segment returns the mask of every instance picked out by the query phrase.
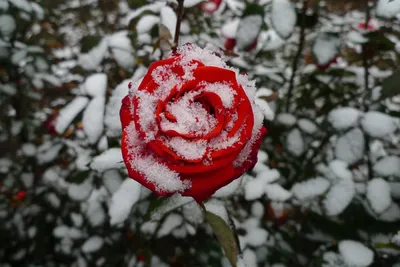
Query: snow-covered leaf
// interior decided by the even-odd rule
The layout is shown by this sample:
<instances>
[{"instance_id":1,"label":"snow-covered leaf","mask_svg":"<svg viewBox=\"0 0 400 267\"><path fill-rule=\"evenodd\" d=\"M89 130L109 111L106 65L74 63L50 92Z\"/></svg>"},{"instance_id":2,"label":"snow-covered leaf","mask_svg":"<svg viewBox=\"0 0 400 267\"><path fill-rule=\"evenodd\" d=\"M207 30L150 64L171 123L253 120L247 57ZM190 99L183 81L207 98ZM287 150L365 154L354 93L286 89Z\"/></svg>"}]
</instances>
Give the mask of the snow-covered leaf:
<instances>
[{"instance_id":1,"label":"snow-covered leaf","mask_svg":"<svg viewBox=\"0 0 400 267\"><path fill-rule=\"evenodd\" d=\"M396 126L395 119L388 115L380 112L374 111L370 111L365 114L363 119L361 120L361 124L363 128L367 133L369 135L372 137L378 138L382 138L393 133L396 129L397 128Z\"/></svg>"},{"instance_id":2,"label":"snow-covered leaf","mask_svg":"<svg viewBox=\"0 0 400 267\"><path fill-rule=\"evenodd\" d=\"M284 39L288 39L294 31L296 24L297 16L294 5L288 0L272 0L272 7L270 17L271 15L271 22L273 27L280 37Z\"/></svg>"},{"instance_id":3,"label":"snow-covered leaf","mask_svg":"<svg viewBox=\"0 0 400 267\"><path fill-rule=\"evenodd\" d=\"M317 61L318 65L323 65L327 64L333 60L335 58L339 51L340 47L340 40L339 35L338 35L334 33L320 33L314 42L314 43L312 47L312 52Z\"/></svg>"},{"instance_id":4,"label":"snow-covered leaf","mask_svg":"<svg viewBox=\"0 0 400 267\"><path fill-rule=\"evenodd\" d=\"M387 209L388 209L392 202L390 191L390 186L386 181L381 178L375 178L368 182L367 191L366 195L369 202L373 210L377 213L381 213Z\"/></svg>"},{"instance_id":5,"label":"snow-covered leaf","mask_svg":"<svg viewBox=\"0 0 400 267\"><path fill-rule=\"evenodd\" d=\"M113 195L111 199L110 207L109 208L110 224L115 225L120 223L127 219L133 206L136 204L140 197L141 188L142 186L137 182L134 179L126 178L119 188Z\"/></svg>"},{"instance_id":6,"label":"snow-covered leaf","mask_svg":"<svg viewBox=\"0 0 400 267\"><path fill-rule=\"evenodd\" d=\"M82 121L83 129L90 143L94 144L98 141L101 136L103 132L104 126L103 121L105 105L105 96L99 96L92 99L89 103L83 114Z\"/></svg>"},{"instance_id":7,"label":"snow-covered leaf","mask_svg":"<svg viewBox=\"0 0 400 267\"><path fill-rule=\"evenodd\" d=\"M360 117L361 113L360 111L352 107L344 107L342 108L338 108L333 110L329 113L328 118L329 121L335 129L340 130L345 130L355 125Z\"/></svg>"},{"instance_id":8,"label":"snow-covered leaf","mask_svg":"<svg viewBox=\"0 0 400 267\"><path fill-rule=\"evenodd\" d=\"M57 118L55 122L55 129L59 134L64 133L64 132L75 118L86 106L89 101L90 100L86 97L79 96L73 99L68 105L61 109Z\"/></svg>"},{"instance_id":9,"label":"snow-covered leaf","mask_svg":"<svg viewBox=\"0 0 400 267\"><path fill-rule=\"evenodd\" d=\"M348 163L349 164L353 164L358 161L361 160L364 155L365 143L363 132L358 128L356 128L341 136L338 140L335 147L335 153L337 158Z\"/></svg>"},{"instance_id":10,"label":"snow-covered leaf","mask_svg":"<svg viewBox=\"0 0 400 267\"><path fill-rule=\"evenodd\" d=\"M106 92L107 86L107 75L104 73L98 73L88 76L83 84L83 91L92 97L96 97L99 96L104 97Z\"/></svg>"},{"instance_id":11,"label":"snow-covered leaf","mask_svg":"<svg viewBox=\"0 0 400 267\"><path fill-rule=\"evenodd\" d=\"M355 194L355 186L353 180L341 180L333 185L328 192L323 202L325 210L327 215L331 216L335 216L343 212L345 209L351 202Z\"/></svg>"},{"instance_id":12,"label":"snow-covered leaf","mask_svg":"<svg viewBox=\"0 0 400 267\"><path fill-rule=\"evenodd\" d=\"M305 151L305 143L302 135L299 129L295 128L288 134L286 141L286 146L289 152L295 156L298 156L302 155Z\"/></svg>"},{"instance_id":13,"label":"snow-covered leaf","mask_svg":"<svg viewBox=\"0 0 400 267\"><path fill-rule=\"evenodd\" d=\"M85 241L81 248L84 253L90 253L98 251L103 246L104 242L103 238L102 238L99 236L92 236L92 237Z\"/></svg>"},{"instance_id":14,"label":"snow-covered leaf","mask_svg":"<svg viewBox=\"0 0 400 267\"><path fill-rule=\"evenodd\" d=\"M338 249L344 260L349 266L360 267L366 267L372 264L373 263L374 255L373 251L365 246L365 245L359 242L351 240L344 240L339 242Z\"/></svg>"},{"instance_id":15,"label":"snow-covered leaf","mask_svg":"<svg viewBox=\"0 0 400 267\"><path fill-rule=\"evenodd\" d=\"M374 173L375 171L378 175L385 176L395 176L400 177L400 157L396 156L388 156L379 160L373 167Z\"/></svg>"},{"instance_id":16,"label":"snow-covered leaf","mask_svg":"<svg viewBox=\"0 0 400 267\"><path fill-rule=\"evenodd\" d=\"M265 187L265 192L268 199L275 201L281 201L279 202L286 201L291 198L292 194L290 191L288 191L285 189L280 185L275 183L276 184L267 184Z\"/></svg>"},{"instance_id":17,"label":"snow-covered leaf","mask_svg":"<svg viewBox=\"0 0 400 267\"><path fill-rule=\"evenodd\" d=\"M239 23L236 34L236 42L238 49L246 49L257 39L260 32L263 21L263 14L264 13L260 14L259 10L263 11L263 8L257 5L253 4L247 7L245 11L246 15L242 17Z\"/></svg>"},{"instance_id":18,"label":"snow-covered leaf","mask_svg":"<svg viewBox=\"0 0 400 267\"><path fill-rule=\"evenodd\" d=\"M329 181L321 177L317 177L317 178L310 179L299 183L294 184L294 185L291 190L293 194L297 199L301 200L312 199L321 195L326 192L330 185Z\"/></svg>"},{"instance_id":19,"label":"snow-covered leaf","mask_svg":"<svg viewBox=\"0 0 400 267\"><path fill-rule=\"evenodd\" d=\"M104 172L105 170L112 169L116 169L120 168L124 166L122 156L121 149L119 148L110 148L98 156L94 157L92 162L90 165L91 168L100 172Z\"/></svg>"}]
</instances>

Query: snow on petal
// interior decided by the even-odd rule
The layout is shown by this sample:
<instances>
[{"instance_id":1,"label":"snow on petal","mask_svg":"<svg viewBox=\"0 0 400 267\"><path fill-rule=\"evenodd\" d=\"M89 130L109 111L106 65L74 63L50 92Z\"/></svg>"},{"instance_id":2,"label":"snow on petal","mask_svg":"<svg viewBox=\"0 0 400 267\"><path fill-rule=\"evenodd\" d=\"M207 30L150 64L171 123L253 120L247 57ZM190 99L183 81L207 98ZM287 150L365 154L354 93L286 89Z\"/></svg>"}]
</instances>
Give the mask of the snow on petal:
<instances>
[{"instance_id":1,"label":"snow on petal","mask_svg":"<svg viewBox=\"0 0 400 267\"><path fill-rule=\"evenodd\" d=\"M383 212L387 209L388 209L392 202L391 195L391 191L390 186L386 181L381 178L375 178L368 182L366 196L373 210L378 214Z\"/></svg>"},{"instance_id":2,"label":"snow on petal","mask_svg":"<svg viewBox=\"0 0 400 267\"><path fill-rule=\"evenodd\" d=\"M112 196L110 205L109 209L110 223L111 225L115 225L121 223L127 219L133 206L136 204L140 197L141 188L142 186L137 182L132 179L128 178L124 180L124 181L116 192Z\"/></svg>"}]
</instances>

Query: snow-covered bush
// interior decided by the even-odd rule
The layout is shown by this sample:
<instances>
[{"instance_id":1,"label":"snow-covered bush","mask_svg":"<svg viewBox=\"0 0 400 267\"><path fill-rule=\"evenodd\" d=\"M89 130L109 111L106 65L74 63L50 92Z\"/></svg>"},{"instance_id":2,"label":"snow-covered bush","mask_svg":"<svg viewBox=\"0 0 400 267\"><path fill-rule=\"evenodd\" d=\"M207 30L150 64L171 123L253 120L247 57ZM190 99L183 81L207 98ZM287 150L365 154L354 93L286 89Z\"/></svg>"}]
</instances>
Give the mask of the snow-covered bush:
<instances>
[{"instance_id":1,"label":"snow-covered bush","mask_svg":"<svg viewBox=\"0 0 400 267\"><path fill-rule=\"evenodd\" d=\"M399 257L400 187L400 113L399 89L400 17L400 0L379 0L366 7L363 1L308 1L272 0L250 1L228 0L185 0L183 18L180 29L180 44L193 43L213 51L257 83L256 102L263 111L264 123L268 131L258 155L258 162L254 169L215 193L204 205L207 211L217 215L236 233L240 249L237 266L396 266ZM161 199L129 177L123 162L120 146L121 133L120 114L121 100L127 95L130 82L140 80L152 62L165 58L174 46L178 1L84 0L62 1L0 0L0 232L4 242L0 246L0 266L231 266L210 227L205 223L204 213L192 198L175 195Z\"/></svg>"}]
</instances>

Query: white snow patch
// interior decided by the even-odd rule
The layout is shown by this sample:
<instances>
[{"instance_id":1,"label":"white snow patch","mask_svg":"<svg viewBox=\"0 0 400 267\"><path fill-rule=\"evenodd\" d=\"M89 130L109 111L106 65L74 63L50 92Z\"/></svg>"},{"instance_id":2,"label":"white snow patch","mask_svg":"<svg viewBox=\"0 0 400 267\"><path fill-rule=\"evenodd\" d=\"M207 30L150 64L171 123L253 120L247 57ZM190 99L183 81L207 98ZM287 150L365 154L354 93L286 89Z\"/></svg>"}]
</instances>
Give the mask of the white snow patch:
<instances>
[{"instance_id":1,"label":"white snow patch","mask_svg":"<svg viewBox=\"0 0 400 267\"><path fill-rule=\"evenodd\" d=\"M281 37L285 39L289 38L295 29L297 17L294 5L288 0L272 0L271 17L271 22L275 30L279 35Z\"/></svg>"},{"instance_id":2,"label":"white snow patch","mask_svg":"<svg viewBox=\"0 0 400 267\"><path fill-rule=\"evenodd\" d=\"M387 209L388 209L392 202L390 191L390 186L386 181L381 178L375 178L368 182L367 191L366 195L369 202L373 210L378 214L383 212Z\"/></svg>"},{"instance_id":3,"label":"white snow patch","mask_svg":"<svg viewBox=\"0 0 400 267\"><path fill-rule=\"evenodd\" d=\"M363 119L361 120L361 124L363 128L371 137L380 138L384 137L393 133L396 129L396 124L395 119L388 115L380 112L374 111L370 111L365 114Z\"/></svg>"},{"instance_id":4,"label":"white snow patch","mask_svg":"<svg viewBox=\"0 0 400 267\"><path fill-rule=\"evenodd\" d=\"M350 107L344 107L342 108L338 108L333 110L329 113L328 118L329 121L335 129L340 130L345 130L353 126L357 123L361 113L360 111L354 108Z\"/></svg>"},{"instance_id":5,"label":"white snow patch","mask_svg":"<svg viewBox=\"0 0 400 267\"><path fill-rule=\"evenodd\" d=\"M81 250L85 253L90 253L98 251L103 246L104 242L103 238L102 238L98 236L93 236L84 242L84 243L81 248Z\"/></svg>"},{"instance_id":6,"label":"white snow patch","mask_svg":"<svg viewBox=\"0 0 400 267\"><path fill-rule=\"evenodd\" d=\"M372 264L373 263L374 255L373 251L365 246L365 245L359 242L351 240L344 240L339 242L338 249L344 260L348 265L356 267L366 267Z\"/></svg>"},{"instance_id":7,"label":"white snow patch","mask_svg":"<svg viewBox=\"0 0 400 267\"><path fill-rule=\"evenodd\" d=\"M317 177L317 178L310 179L299 183L294 184L294 185L291 190L293 194L297 199L302 200L312 199L317 197L325 193L328 188L329 188L330 184L328 180L321 177Z\"/></svg>"}]
</instances>

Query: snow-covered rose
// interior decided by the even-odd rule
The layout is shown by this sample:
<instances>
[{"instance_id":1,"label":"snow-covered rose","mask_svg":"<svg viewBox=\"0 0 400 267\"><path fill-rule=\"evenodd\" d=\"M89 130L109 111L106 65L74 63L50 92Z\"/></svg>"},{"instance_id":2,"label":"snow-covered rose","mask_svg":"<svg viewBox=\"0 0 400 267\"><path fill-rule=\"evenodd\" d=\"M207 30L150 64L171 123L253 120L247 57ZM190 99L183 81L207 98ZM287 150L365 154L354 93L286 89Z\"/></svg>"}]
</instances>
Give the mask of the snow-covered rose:
<instances>
[{"instance_id":1,"label":"snow-covered rose","mask_svg":"<svg viewBox=\"0 0 400 267\"><path fill-rule=\"evenodd\" d=\"M245 75L239 74L238 70L228 67L223 60L210 51L189 44L181 47L170 57L152 64L143 79L132 86L127 96L123 99L120 113L123 131L121 148L124 160L129 172L129 176L159 195L168 196L178 192L185 196L192 196L198 203L210 197L215 191L241 176L245 172L253 167L257 161L257 152L266 131L262 124L263 118L262 111L253 103L256 89L253 81L249 81Z\"/></svg>"}]
</instances>

